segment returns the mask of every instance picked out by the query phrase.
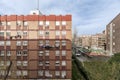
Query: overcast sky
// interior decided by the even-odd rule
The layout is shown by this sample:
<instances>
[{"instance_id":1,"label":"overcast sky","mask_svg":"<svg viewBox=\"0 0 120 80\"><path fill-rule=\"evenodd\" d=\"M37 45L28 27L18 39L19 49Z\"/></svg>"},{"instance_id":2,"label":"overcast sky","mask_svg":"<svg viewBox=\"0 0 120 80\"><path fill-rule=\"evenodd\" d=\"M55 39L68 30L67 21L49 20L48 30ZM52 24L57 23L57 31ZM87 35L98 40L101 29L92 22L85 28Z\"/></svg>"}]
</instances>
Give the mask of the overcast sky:
<instances>
[{"instance_id":1,"label":"overcast sky","mask_svg":"<svg viewBox=\"0 0 120 80\"><path fill-rule=\"evenodd\" d=\"M39 0L39 8L42 13L43 14L47 15L51 14L55 14L57 15L61 14L63 15L68 14L72 14L72 27L77 29L79 34L93 34L102 32L105 28L108 23L120 12L120 0ZM17 15L23 14L27 15L32 10L36 9L37 7L37 0L0 0L0 14L3 15L8 14L6 15L15 14L19 14Z\"/></svg>"}]
</instances>

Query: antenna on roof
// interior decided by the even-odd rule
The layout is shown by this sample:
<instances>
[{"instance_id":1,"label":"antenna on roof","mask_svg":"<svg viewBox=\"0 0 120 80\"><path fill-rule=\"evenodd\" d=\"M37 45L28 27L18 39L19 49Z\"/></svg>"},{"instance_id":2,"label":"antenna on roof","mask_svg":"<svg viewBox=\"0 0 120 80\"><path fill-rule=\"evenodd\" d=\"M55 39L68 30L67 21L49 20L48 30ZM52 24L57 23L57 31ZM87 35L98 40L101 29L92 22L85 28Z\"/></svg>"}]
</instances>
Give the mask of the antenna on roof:
<instances>
[{"instance_id":1,"label":"antenna on roof","mask_svg":"<svg viewBox=\"0 0 120 80\"><path fill-rule=\"evenodd\" d=\"M37 6L37 10L39 10L39 0L37 0L37 4L38 2Z\"/></svg>"},{"instance_id":2,"label":"antenna on roof","mask_svg":"<svg viewBox=\"0 0 120 80\"><path fill-rule=\"evenodd\" d=\"M37 2L36 5L37 3L36 10L34 10L30 11L30 14L33 15L42 15L42 14L39 9L39 0L35 1Z\"/></svg>"}]
</instances>

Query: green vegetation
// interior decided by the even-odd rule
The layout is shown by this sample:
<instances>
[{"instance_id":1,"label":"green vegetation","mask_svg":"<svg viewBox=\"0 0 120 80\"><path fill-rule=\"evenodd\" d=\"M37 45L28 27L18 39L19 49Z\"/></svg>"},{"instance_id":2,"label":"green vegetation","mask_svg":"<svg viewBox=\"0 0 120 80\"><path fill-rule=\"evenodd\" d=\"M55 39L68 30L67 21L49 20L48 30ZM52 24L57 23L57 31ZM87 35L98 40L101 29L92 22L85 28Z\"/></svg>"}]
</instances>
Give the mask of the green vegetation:
<instances>
[{"instance_id":1,"label":"green vegetation","mask_svg":"<svg viewBox=\"0 0 120 80\"><path fill-rule=\"evenodd\" d=\"M85 74L87 74L87 75L89 79L90 80L120 80L120 52L119 54L115 54L112 58L111 56L111 59L106 62L104 61L98 61L86 62L82 63L82 65L80 65L81 68L81 66L85 69L82 70L86 71ZM73 65L73 79L71 80L87 80L83 78L84 76L80 73L78 69L75 68L77 68L74 62ZM81 62L79 62L80 64L81 64Z\"/></svg>"}]
</instances>

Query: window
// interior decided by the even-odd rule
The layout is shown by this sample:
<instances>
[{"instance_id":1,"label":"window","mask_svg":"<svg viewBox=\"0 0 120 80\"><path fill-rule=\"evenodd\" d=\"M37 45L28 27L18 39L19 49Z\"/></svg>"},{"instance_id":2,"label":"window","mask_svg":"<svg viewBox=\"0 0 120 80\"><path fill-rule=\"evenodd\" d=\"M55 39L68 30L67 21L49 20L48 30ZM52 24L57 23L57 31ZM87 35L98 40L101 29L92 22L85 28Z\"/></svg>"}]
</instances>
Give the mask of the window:
<instances>
[{"instance_id":1,"label":"window","mask_svg":"<svg viewBox=\"0 0 120 80\"><path fill-rule=\"evenodd\" d=\"M9 22L7 22L7 26L10 26L12 24Z\"/></svg>"},{"instance_id":2,"label":"window","mask_svg":"<svg viewBox=\"0 0 120 80\"><path fill-rule=\"evenodd\" d=\"M66 61L62 61L62 66L66 66Z\"/></svg>"},{"instance_id":3,"label":"window","mask_svg":"<svg viewBox=\"0 0 120 80\"><path fill-rule=\"evenodd\" d=\"M39 66L43 66L43 61L39 61Z\"/></svg>"},{"instance_id":4,"label":"window","mask_svg":"<svg viewBox=\"0 0 120 80\"><path fill-rule=\"evenodd\" d=\"M17 35L21 35L23 33L21 31L17 31Z\"/></svg>"},{"instance_id":5,"label":"window","mask_svg":"<svg viewBox=\"0 0 120 80\"><path fill-rule=\"evenodd\" d=\"M22 64L22 62L21 61L17 61L17 66L21 66Z\"/></svg>"},{"instance_id":6,"label":"window","mask_svg":"<svg viewBox=\"0 0 120 80\"><path fill-rule=\"evenodd\" d=\"M28 65L28 61L23 61L23 66L27 66Z\"/></svg>"},{"instance_id":7,"label":"window","mask_svg":"<svg viewBox=\"0 0 120 80\"><path fill-rule=\"evenodd\" d=\"M4 22L0 22L0 26L5 26L5 23Z\"/></svg>"},{"instance_id":8,"label":"window","mask_svg":"<svg viewBox=\"0 0 120 80\"><path fill-rule=\"evenodd\" d=\"M66 25L66 21L62 21L62 25Z\"/></svg>"},{"instance_id":9,"label":"window","mask_svg":"<svg viewBox=\"0 0 120 80\"><path fill-rule=\"evenodd\" d=\"M28 26L28 22L24 21L24 26Z\"/></svg>"},{"instance_id":10,"label":"window","mask_svg":"<svg viewBox=\"0 0 120 80\"><path fill-rule=\"evenodd\" d=\"M43 26L43 21L39 21L39 26Z\"/></svg>"},{"instance_id":11,"label":"window","mask_svg":"<svg viewBox=\"0 0 120 80\"><path fill-rule=\"evenodd\" d=\"M39 31L39 35L43 35L44 33L44 31Z\"/></svg>"},{"instance_id":12,"label":"window","mask_svg":"<svg viewBox=\"0 0 120 80\"><path fill-rule=\"evenodd\" d=\"M45 36L49 36L49 31L45 31Z\"/></svg>"},{"instance_id":13,"label":"window","mask_svg":"<svg viewBox=\"0 0 120 80\"><path fill-rule=\"evenodd\" d=\"M20 51L18 51L16 52L17 56L21 56L22 54L22 52Z\"/></svg>"},{"instance_id":14,"label":"window","mask_svg":"<svg viewBox=\"0 0 120 80\"><path fill-rule=\"evenodd\" d=\"M49 26L49 21L46 21L46 26Z\"/></svg>"},{"instance_id":15,"label":"window","mask_svg":"<svg viewBox=\"0 0 120 80\"><path fill-rule=\"evenodd\" d=\"M43 56L43 51L39 51L39 56Z\"/></svg>"},{"instance_id":16,"label":"window","mask_svg":"<svg viewBox=\"0 0 120 80\"><path fill-rule=\"evenodd\" d=\"M55 64L55 66L60 66L60 61L56 61Z\"/></svg>"},{"instance_id":17,"label":"window","mask_svg":"<svg viewBox=\"0 0 120 80\"><path fill-rule=\"evenodd\" d=\"M45 43L46 46L49 46L49 40L46 40Z\"/></svg>"},{"instance_id":18,"label":"window","mask_svg":"<svg viewBox=\"0 0 120 80\"><path fill-rule=\"evenodd\" d=\"M45 55L48 56L49 56L49 51L47 51L49 50L45 51Z\"/></svg>"},{"instance_id":19,"label":"window","mask_svg":"<svg viewBox=\"0 0 120 80\"><path fill-rule=\"evenodd\" d=\"M55 71L55 76L60 76L60 71Z\"/></svg>"},{"instance_id":20,"label":"window","mask_svg":"<svg viewBox=\"0 0 120 80\"><path fill-rule=\"evenodd\" d=\"M23 56L27 56L28 55L28 51L27 50L23 50Z\"/></svg>"},{"instance_id":21,"label":"window","mask_svg":"<svg viewBox=\"0 0 120 80\"><path fill-rule=\"evenodd\" d=\"M0 32L0 36L4 37L2 36L4 36L4 32Z\"/></svg>"},{"instance_id":22,"label":"window","mask_svg":"<svg viewBox=\"0 0 120 80\"><path fill-rule=\"evenodd\" d=\"M60 41L56 40L58 41L55 41L55 46L58 47L60 46Z\"/></svg>"},{"instance_id":23,"label":"window","mask_svg":"<svg viewBox=\"0 0 120 80\"><path fill-rule=\"evenodd\" d=\"M39 70L38 73L39 76L43 76L44 71L43 70Z\"/></svg>"},{"instance_id":24,"label":"window","mask_svg":"<svg viewBox=\"0 0 120 80\"><path fill-rule=\"evenodd\" d=\"M66 56L66 51L64 49L62 52L62 56Z\"/></svg>"},{"instance_id":25,"label":"window","mask_svg":"<svg viewBox=\"0 0 120 80\"><path fill-rule=\"evenodd\" d=\"M59 36L60 35L60 31L56 31L56 36Z\"/></svg>"},{"instance_id":26,"label":"window","mask_svg":"<svg viewBox=\"0 0 120 80\"><path fill-rule=\"evenodd\" d=\"M0 51L0 56L4 56L4 54L5 56L4 51Z\"/></svg>"},{"instance_id":27,"label":"window","mask_svg":"<svg viewBox=\"0 0 120 80\"><path fill-rule=\"evenodd\" d=\"M0 46L4 46L4 41L0 41Z\"/></svg>"},{"instance_id":28,"label":"window","mask_svg":"<svg viewBox=\"0 0 120 80\"><path fill-rule=\"evenodd\" d=\"M17 41L16 44L17 46L21 46L21 41Z\"/></svg>"},{"instance_id":29,"label":"window","mask_svg":"<svg viewBox=\"0 0 120 80\"><path fill-rule=\"evenodd\" d=\"M66 71L62 71L61 74L62 78L65 78L66 76Z\"/></svg>"},{"instance_id":30,"label":"window","mask_svg":"<svg viewBox=\"0 0 120 80\"><path fill-rule=\"evenodd\" d=\"M55 53L57 54L54 55L59 56L60 56L60 51L56 51Z\"/></svg>"},{"instance_id":31,"label":"window","mask_svg":"<svg viewBox=\"0 0 120 80\"><path fill-rule=\"evenodd\" d=\"M28 45L28 41L23 41L23 46L27 46Z\"/></svg>"},{"instance_id":32,"label":"window","mask_svg":"<svg viewBox=\"0 0 120 80\"><path fill-rule=\"evenodd\" d=\"M6 61L6 65L9 66L10 65L10 61Z\"/></svg>"},{"instance_id":33,"label":"window","mask_svg":"<svg viewBox=\"0 0 120 80\"><path fill-rule=\"evenodd\" d=\"M28 74L29 73L25 70L22 71L23 75L23 76L27 76Z\"/></svg>"},{"instance_id":34,"label":"window","mask_svg":"<svg viewBox=\"0 0 120 80\"><path fill-rule=\"evenodd\" d=\"M16 73L17 76L21 76L22 74L20 70L17 70Z\"/></svg>"},{"instance_id":35,"label":"window","mask_svg":"<svg viewBox=\"0 0 120 80\"><path fill-rule=\"evenodd\" d=\"M66 31L62 31L62 35L66 35Z\"/></svg>"},{"instance_id":36,"label":"window","mask_svg":"<svg viewBox=\"0 0 120 80\"><path fill-rule=\"evenodd\" d=\"M17 26L21 26L21 21L17 21Z\"/></svg>"},{"instance_id":37,"label":"window","mask_svg":"<svg viewBox=\"0 0 120 80\"><path fill-rule=\"evenodd\" d=\"M39 41L39 46L43 46L43 41Z\"/></svg>"},{"instance_id":38,"label":"window","mask_svg":"<svg viewBox=\"0 0 120 80\"><path fill-rule=\"evenodd\" d=\"M5 70L0 70L0 76L5 76Z\"/></svg>"},{"instance_id":39,"label":"window","mask_svg":"<svg viewBox=\"0 0 120 80\"><path fill-rule=\"evenodd\" d=\"M60 24L60 22L58 21L56 21L56 26L59 26Z\"/></svg>"},{"instance_id":40,"label":"window","mask_svg":"<svg viewBox=\"0 0 120 80\"><path fill-rule=\"evenodd\" d=\"M6 41L6 46L10 46L11 44L11 42L10 41Z\"/></svg>"},{"instance_id":41,"label":"window","mask_svg":"<svg viewBox=\"0 0 120 80\"><path fill-rule=\"evenodd\" d=\"M6 36L10 36L12 34L10 32L6 32Z\"/></svg>"},{"instance_id":42,"label":"window","mask_svg":"<svg viewBox=\"0 0 120 80\"><path fill-rule=\"evenodd\" d=\"M24 31L23 34L23 36L27 36L27 31Z\"/></svg>"},{"instance_id":43,"label":"window","mask_svg":"<svg viewBox=\"0 0 120 80\"><path fill-rule=\"evenodd\" d=\"M49 61L46 61L45 64L45 66L49 66L50 62L49 64Z\"/></svg>"},{"instance_id":44,"label":"window","mask_svg":"<svg viewBox=\"0 0 120 80\"><path fill-rule=\"evenodd\" d=\"M4 61L0 61L0 66L4 66Z\"/></svg>"},{"instance_id":45,"label":"window","mask_svg":"<svg viewBox=\"0 0 120 80\"><path fill-rule=\"evenodd\" d=\"M62 46L66 46L66 41L64 40L62 40Z\"/></svg>"},{"instance_id":46,"label":"window","mask_svg":"<svg viewBox=\"0 0 120 80\"><path fill-rule=\"evenodd\" d=\"M7 56L11 56L11 52L9 51L5 52L7 53Z\"/></svg>"}]
</instances>

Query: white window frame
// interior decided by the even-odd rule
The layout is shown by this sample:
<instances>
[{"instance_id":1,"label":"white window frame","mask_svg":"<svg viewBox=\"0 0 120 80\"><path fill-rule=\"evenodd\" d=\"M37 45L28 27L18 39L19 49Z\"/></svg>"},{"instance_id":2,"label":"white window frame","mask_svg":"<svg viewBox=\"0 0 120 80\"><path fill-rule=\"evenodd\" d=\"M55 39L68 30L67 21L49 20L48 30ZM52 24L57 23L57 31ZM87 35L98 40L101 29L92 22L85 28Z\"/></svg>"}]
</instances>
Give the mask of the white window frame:
<instances>
[{"instance_id":1,"label":"white window frame","mask_svg":"<svg viewBox=\"0 0 120 80\"><path fill-rule=\"evenodd\" d=\"M39 51L39 56L43 56L44 51L43 53L43 51Z\"/></svg>"},{"instance_id":2,"label":"white window frame","mask_svg":"<svg viewBox=\"0 0 120 80\"><path fill-rule=\"evenodd\" d=\"M61 64L62 66L66 66L66 61L62 61Z\"/></svg>"},{"instance_id":3,"label":"white window frame","mask_svg":"<svg viewBox=\"0 0 120 80\"><path fill-rule=\"evenodd\" d=\"M43 21L39 21L39 26L43 26Z\"/></svg>"},{"instance_id":4,"label":"white window frame","mask_svg":"<svg viewBox=\"0 0 120 80\"><path fill-rule=\"evenodd\" d=\"M49 26L50 24L50 22L48 21L46 21L46 26Z\"/></svg>"},{"instance_id":5,"label":"white window frame","mask_svg":"<svg viewBox=\"0 0 120 80\"><path fill-rule=\"evenodd\" d=\"M38 73L39 76L43 76L44 71L43 70L39 70Z\"/></svg>"},{"instance_id":6,"label":"white window frame","mask_svg":"<svg viewBox=\"0 0 120 80\"><path fill-rule=\"evenodd\" d=\"M22 54L22 52L20 51L16 51L16 55L18 56L21 56Z\"/></svg>"},{"instance_id":7,"label":"white window frame","mask_svg":"<svg viewBox=\"0 0 120 80\"><path fill-rule=\"evenodd\" d=\"M66 31L62 31L62 35L66 35Z\"/></svg>"},{"instance_id":8,"label":"white window frame","mask_svg":"<svg viewBox=\"0 0 120 80\"><path fill-rule=\"evenodd\" d=\"M4 31L0 31L0 36L4 37ZM2 32L2 36L1 34Z\"/></svg>"},{"instance_id":9,"label":"white window frame","mask_svg":"<svg viewBox=\"0 0 120 80\"><path fill-rule=\"evenodd\" d=\"M21 46L21 41L17 41L16 44L17 46Z\"/></svg>"},{"instance_id":10,"label":"white window frame","mask_svg":"<svg viewBox=\"0 0 120 80\"><path fill-rule=\"evenodd\" d=\"M45 36L49 36L50 32L49 31L45 31Z\"/></svg>"},{"instance_id":11,"label":"white window frame","mask_svg":"<svg viewBox=\"0 0 120 80\"><path fill-rule=\"evenodd\" d=\"M17 21L17 26L21 26L21 21Z\"/></svg>"},{"instance_id":12,"label":"white window frame","mask_svg":"<svg viewBox=\"0 0 120 80\"><path fill-rule=\"evenodd\" d=\"M28 32L27 34L27 31L23 31L23 36L27 36Z\"/></svg>"},{"instance_id":13,"label":"white window frame","mask_svg":"<svg viewBox=\"0 0 120 80\"><path fill-rule=\"evenodd\" d=\"M28 61L23 61L23 66L28 66Z\"/></svg>"},{"instance_id":14,"label":"white window frame","mask_svg":"<svg viewBox=\"0 0 120 80\"><path fill-rule=\"evenodd\" d=\"M5 52L4 51L0 51L0 56L4 56L5 54Z\"/></svg>"},{"instance_id":15,"label":"white window frame","mask_svg":"<svg viewBox=\"0 0 120 80\"><path fill-rule=\"evenodd\" d=\"M22 74L23 73L19 70L17 70L16 73L17 76L21 76Z\"/></svg>"},{"instance_id":16,"label":"white window frame","mask_svg":"<svg viewBox=\"0 0 120 80\"><path fill-rule=\"evenodd\" d=\"M11 24L11 22L7 22L7 26L10 26Z\"/></svg>"},{"instance_id":17,"label":"white window frame","mask_svg":"<svg viewBox=\"0 0 120 80\"><path fill-rule=\"evenodd\" d=\"M7 55L7 56L11 56L11 51L6 51Z\"/></svg>"},{"instance_id":18,"label":"white window frame","mask_svg":"<svg viewBox=\"0 0 120 80\"><path fill-rule=\"evenodd\" d=\"M55 64L55 66L60 66L60 61L56 61Z\"/></svg>"},{"instance_id":19,"label":"white window frame","mask_svg":"<svg viewBox=\"0 0 120 80\"><path fill-rule=\"evenodd\" d=\"M6 41L6 46L10 46L11 44L11 42L10 41Z\"/></svg>"},{"instance_id":20,"label":"white window frame","mask_svg":"<svg viewBox=\"0 0 120 80\"><path fill-rule=\"evenodd\" d=\"M66 51L64 50L62 50L62 56L66 56Z\"/></svg>"},{"instance_id":21,"label":"white window frame","mask_svg":"<svg viewBox=\"0 0 120 80\"><path fill-rule=\"evenodd\" d=\"M44 33L44 31L39 31L39 35L43 35Z\"/></svg>"},{"instance_id":22,"label":"white window frame","mask_svg":"<svg viewBox=\"0 0 120 80\"><path fill-rule=\"evenodd\" d=\"M66 42L67 44L66 40L62 40L62 46L66 46Z\"/></svg>"},{"instance_id":23,"label":"white window frame","mask_svg":"<svg viewBox=\"0 0 120 80\"><path fill-rule=\"evenodd\" d=\"M55 46L58 47L60 46L60 41L56 40L58 41L55 41Z\"/></svg>"},{"instance_id":24,"label":"white window frame","mask_svg":"<svg viewBox=\"0 0 120 80\"><path fill-rule=\"evenodd\" d=\"M43 66L43 61L39 61L39 66Z\"/></svg>"},{"instance_id":25,"label":"white window frame","mask_svg":"<svg viewBox=\"0 0 120 80\"><path fill-rule=\"evenodd\" d=\"M22 65L22 61L17 61L17 66L21 66Z\"/></svg>"},{"instance_id":26,"label":"white window frame","mask_svg":"<svg viewBox=\"0 0 120 80\"><path fill-rule=\"evenodd\" d=\"M60 71L55 71L55 76L60 76Z\"/></svg>"},{"instance_id":27,"label":"white window frame","mask_svg":"<svg viewBox=\"0 0 120 80\"><path fill-rule=\"evenodd\" d=\"M55 55L58 56L60 56L60 51L58 49L56 52L55 50Z\"/></svg>"},{"instance_id":28,"label":"white window frame","mask_svg":"<svg viewBox=\"0 0 120 80\"><path fill-rule=\"evenodd\" d=\"M0 61L0 66L4 66L5 65L4 61Z\"/></svg>"},{"instance_id":29,"label":"white window frame","mask_svg":"<svg viewBox=\"0 0 120 80\"><path fill-rule=\"evenodd\" d=\"M67 73L65 72L67 71L61 71L61 77L64 78L65 78Z\"/></svg>"},{"instance_id":30,"label":"white window frame","mask_svg":"<svg viewBox=\"0 0 120 80\"><path fill-rule=\"evenodd\" d=\"M26 21L23 22L24 26L28 26L28 22Z\"/></svg>"},{"instance_id":31,"label":"white window frame","mask_svg":"<svg viewBox=\"0 0 120 80\"><path fill-rule=\"evenodd\" d=\"M23 70L22 72L23 76L27 76L28 74L27 70Z\"/></svg>"},{"instance_id":32,"label":"white window frame","mask_svg":"<svg viewBox=\"0 0 120 80\"><path fill-rule=\"evenodd\" d=\"M27 46L28 45L28 41L23 41L23 46Z\"/></svg>"},{"instance_id":33,"label":"white window frame","mask_svg":"<svg viewBox=\"0 0 120 80\"><path fill-rule=\"evenodd\" d=\"M56 36L59 36L60 35L60 31L56 31Z\"/></svg>"},{"instance_id":34,"label":"white window frame","mask_svg":"<svg viewBox=\"0 0 120 80\"><path fill-rule=\"evenodd\" d=\"M47 50L45 52L45 56L49 56L50 52L51 51Z\"/></svg>"},{"instance_id":35,"label":"white window frame","mask_svg":"<svg viewBox=\"0 0 120 80\"><path fill-rule=\"evenodd\" d=\"M65 25L68 23L66 21L62 21L62 25L66 26Z\"/></svg>"},{"instance_id":36,"label":"white window frame","mask_svg":"<svg viewBox=\"0 0 120 80\"><path fill-rule=\"evenodd\" d=\"M5 42L4 41L0 41L0 46L4 46Z\"/></svg>"},{"instance_id":37,"label":"white window frame","mask_svg":"<svg viewBox=\"0 0 120 80\"><path fill-rule=\"evenodd\" d=\"M56 26L58 26L60 25L60 21L56 21L55 25L56 23Z\"/></svg>"}]
</instances>

